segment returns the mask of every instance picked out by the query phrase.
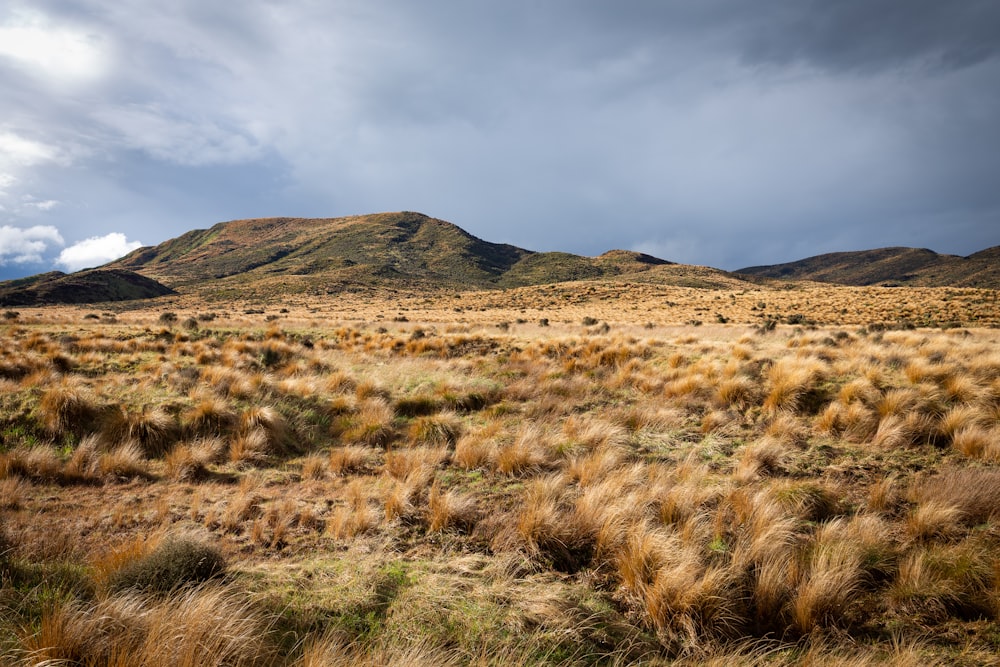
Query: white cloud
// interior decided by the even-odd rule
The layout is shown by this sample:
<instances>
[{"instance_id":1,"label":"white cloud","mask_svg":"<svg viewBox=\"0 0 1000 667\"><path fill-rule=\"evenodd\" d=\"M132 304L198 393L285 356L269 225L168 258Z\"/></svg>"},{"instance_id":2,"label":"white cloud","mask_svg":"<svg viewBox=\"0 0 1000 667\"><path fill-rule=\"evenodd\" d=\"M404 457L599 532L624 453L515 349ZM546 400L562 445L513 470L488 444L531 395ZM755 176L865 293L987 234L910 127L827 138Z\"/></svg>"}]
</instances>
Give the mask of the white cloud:
<instances>
[{"instance_id":1,"label":"white cloud","mask_svg":"<svg viewBox=\"0 0 1000 667\"><path fill-rule=\"evenodd\" d=\"M31 166L49 162L62 162L66 159L57 148L35 141L28 139L11 132L0 132L0 160L22 166ZM5 180L11 183L14 177L7 175Z\"/></svg>"},{"instance_id":2,"label":"white cloud","mask_svg":"<svg viewBox=\"0 0 1000 667\"><path fill-rule=\"evenodd\" d=\"M0 28L0 56L11 60L30 72L62 85L69 83L91 81L101 76L107 68L108 62L100 37L75 27L54 25L45 15L32 11L16 11Z\"/></svg>"},{"instance_id":3,"label":"white cloud","mask_svg":"<svg viewBox=\"0 0 1000 667\"><path fill-rule=\"evenodd\" d=\"M60 204L58 200L51 200L35 201L31 201L24 204L24 207L40 211L47 211L51 210Z\"/></svg>"},{"instance_id":4,"label":"white cloud","mask_svg":"<svg viewBox=\"0 0 1000 667\"><path fill-rule=\"evenodd\" d=\"M57 228L50 226L34 226L27 228L21 228L5 225L0 227L0 266L11 262L18 264L42 262L42 254L51 246L56 245L60 246L65 243Z\"/></svg>"},{"instance_id":5,"label":"white cloud","mask_svg":"<svg viewBox=\"0 0 1000 667\"><path fill-rule=\"evenodd\" d=\"M142 246L140 241L128 241L125 234L114 232L101 237L92 237L79 242L62 250L55 264L71 272L104 264L120 257Z\"/></svg>"}]
</instances>

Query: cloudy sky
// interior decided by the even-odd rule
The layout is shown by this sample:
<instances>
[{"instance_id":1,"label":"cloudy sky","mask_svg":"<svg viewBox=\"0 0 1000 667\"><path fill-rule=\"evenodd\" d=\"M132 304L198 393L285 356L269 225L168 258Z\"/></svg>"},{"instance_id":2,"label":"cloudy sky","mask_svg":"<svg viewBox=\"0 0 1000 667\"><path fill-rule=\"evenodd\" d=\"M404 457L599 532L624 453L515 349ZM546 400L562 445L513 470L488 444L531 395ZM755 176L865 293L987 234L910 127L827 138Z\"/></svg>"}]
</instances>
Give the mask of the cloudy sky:
<instances>
[{"instance_id":1,"label":"cloudy sky","mask_svg":"<svg viewBox=\"0 0 1000 667\"><path fill-rule=\"evenodd\" d=\"M728 268L792 260L823 252L908 244L963 255L1000 243L1000 3L990 0L626 0L612 3L589 0L289 0L123 2L119 0L8 0L0 6L0 278L96 265L128 251L229 219L274 216L323 217L411 209L453 222L484 239L535 249L597 254L614 247L642 250L670 260Z\"/></svg>"}]
</instances>

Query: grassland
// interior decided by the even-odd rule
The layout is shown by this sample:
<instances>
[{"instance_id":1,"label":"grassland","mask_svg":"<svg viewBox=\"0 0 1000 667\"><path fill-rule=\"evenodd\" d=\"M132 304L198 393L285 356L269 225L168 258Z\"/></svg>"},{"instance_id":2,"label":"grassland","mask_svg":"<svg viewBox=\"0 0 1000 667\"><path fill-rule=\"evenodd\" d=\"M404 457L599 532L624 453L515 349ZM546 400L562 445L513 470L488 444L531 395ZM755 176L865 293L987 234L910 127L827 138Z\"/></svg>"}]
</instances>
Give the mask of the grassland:
<instances>
[{"instance_id":1,"label":"grassland","mask_svg":"<svg viewBox=\"0 0 1000 667\"><path fill-rule=\"evenodd\" d=\"M996 292L985 290L752 285L688 267L661 266L643 273L643 282L595 281L482 292L267 295L226 302L182 294L123 311L24 307L0 324L0 657L1 665L263 665L995 664L1000 651L1000 314Z\"/></svg>"}]
</instances>

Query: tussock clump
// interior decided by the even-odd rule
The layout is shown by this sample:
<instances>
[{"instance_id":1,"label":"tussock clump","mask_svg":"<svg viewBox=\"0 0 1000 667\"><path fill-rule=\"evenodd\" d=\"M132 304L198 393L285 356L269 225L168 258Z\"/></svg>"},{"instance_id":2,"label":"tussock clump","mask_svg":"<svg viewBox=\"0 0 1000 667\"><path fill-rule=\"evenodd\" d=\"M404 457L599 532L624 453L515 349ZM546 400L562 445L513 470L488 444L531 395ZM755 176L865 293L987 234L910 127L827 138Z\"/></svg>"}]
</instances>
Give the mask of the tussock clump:
<instances>
[{"instance_id":1,"label":"tussock clump","mask_svg":"<svg viewBox=\"0 0 1000 667\"><path fill-rule=\"evenodd\" d=\"M933 503L943 506L955 508L964 524L971 526L988 522L1000 516L1000 469L990 468L959 468L945 471L938 475L929 478L916 486L912 494L914 500L922 505Z\"/></svg>"},{"instance_id":2,"label":"tussock clump","mask_svg":"<svg viewBox=\"0 0 1000 667\"><path fill-rule=\"evenodd\" d=\"M994 428L989 430L976 426L969 426L958 430L952 437L952 447L967 457L995 462L1000 459L1000 429Z\"/></svg>"},{"instance_id":3,"label":"tussock clump","mask_svg":"<svg viewBox=\"0 0 1000 667\"><path fill-rule=\"evenodd\" d=\"M863 552L847 534L843 520L837 519L819 528L811 548L806 570L792 602L792 618L795 627L801 634L808 634L818 627L829 625L846 626L857 619L851 619L851 612L858 613L858 609L852 608L852 604L863 591L865 576L862 558Z\"/></svg>"},{"instance_id":4,"label":"tussock clump","mask_svg":"<svg viewBox=\"0 0 1000 667\"><path fill-rule=\"evenodd\" d=\"M190 482L198 481L207 478L209 474L207 466L217 459L217 453L223 443L218 440L212 441L201 440L189 443L181 443L175 446L165 457L166 472L169 477L177 481Z\"/></svg>"},{"instance_id":5,"label":"tussock clump","mask_svg":"<svg viewBox=\"0 0 1000 667\"><path fill-rule=\"evenodd\" d=\"M374 449L355 445L346 445L331 449L328 459L328 468L331 475L345 475L367 471L374 466L378 451Z\"/></svg>"},{"instance_id":6,"label":"tussock clump","mask_svg":"<svg viewBox=\"0 0 1000 667\"><path fill-rule=\"evenodd\" d=\"M736 466L733 472L733 479L740 483L746 483L762 477L781 473L783 469L783 463L788 457L788 448L775 438L765 437L747 446L739 454Z\"/></svg>"},{"instance_id":7,"label":"tussock clump","mask_svg":"<svg viewBox=\"0 0 1000 667\"><path fill-rule=\"evenodd\" d=\"M234 438L229 444L228 457L231 462L246 465L258 465L266 463L272 454L271 443L267 432L263 429L253 429Z\"/></svg>"},{"instance_id":8,"label":"tussock clump","mask_svg":"<svg viewBox=\"0 0 1000 667\"><path fill-rule=\"evenodd\" d=\"M297 449L293 435L284 417L272 406L246 409L240 417L238 433L229 446L229 461L250 465L261 465L273 457L294 453Z\"/></svg>"},{"instance_id":9,"label":"tussock clump","mask_svg":"<svg viewBox=\"0 0 1000 667\"><path fill-rule=\"evenodd\" d=\"M215 397L208 396L198 399L193 406L183 413L182 420L184 432L190 437L225 437L230 433L237 423L237 415L224 401Z\"/></svg>"},{"instance_id":10,"label":"tussock clump","mask_svg":"<svg viewBox=\"0 0 1000 667\"><path fill-rule=\"evenodd\" d=\"M95 427L103 410L89 390L79 382L68 379L64 379L44 391L38 405L39 418L43 426L50 434L58 435L64 432L82 433Z\"/></svg>"},{"instance_id":11,"label":"tussock clump","mask_svg":"<svg viewBox=\"0 0 1000 667\"><path fill-rule=\"evenodd\" d=\"M872 440L873 444L887 449L934 444L938 438L939 432L936 421L933 417L917 411L908 413L905 417L891 416L883 418L880 422Z\"/></svg>"},{"instance_id":12,"label":"tussock clump","mask_svg":"<svg viewBox=\"0 0 1000 667\"><path fill-rule=\"evenodd\" d=\"M151 478L148 465L143 448L136 442L127 442L100 454L97 458L95 464L92 468L100 478L125 481L138 478Z\"/></svg>"},{"instance_id":13,"label":"tussock clump","mask_svg":"<svg viewBox=\"0 0 1000 667\"><path fill-rule=\"evenodd\" d=\"M722 379L716 388L715 401L719 406L735 408L739 410L745 410L754 405L758 404L760 400L759 392L757 383L750 378L743 376L736 376Z\"/></svg>"},{"instance_id":14,"label":"tussock clump","mask_svg":"<svg viewBox=\"0 0 1000 667\"><path fill-rule=\"evenodd\" d=\"M123 407L113 411L105 420L101 432L103 440L110 444L136 442L147 456L159 456L165 453L178 437L180 432L178 425L174 417L161 408L147 406L137 411L128 410Z\"/></svg>"},{"instance_id":15,"label":"tussock clump","mask_svg":"<svg viewBox=\"0 0 1000 667\"><path fill-rule=\"evenodd\" d=\"M484 433L478 432L466 434L457 440L452 458L454 463L465 470L470 470L485 467L495 454L495 446Z\"/></svg>"},{"instance_id":16,"label":"tussock clump","mask_svg":"<svg viewBox=\"0 0 1000 667\"><path fill-rule=\"evenodd\" d=\"M567 467L568 474L582 486L587 486L607 477L610 473L621 465L625 458L625 453L621 447L613 446L603 446L589 453L572 458Z\"/></svg>"},{"instance_id":17,"label":"tussock clump","mask_svg":"<svg viewBox=\"0 0 1000 667\"><path fill-rule=\"evenodd\" d=\"M554 569L565 572L575 572L589 564L593 555L594 545L587 532L579 529L579 525L570 520L562 499L567 479L559 474L531 481L526 488L523 505L516 519L516 531L528 553L547 562Z\"/></svg>"},{"instance_id":18,"label":"tussock clump","mask_svg":"<svg viewBox=\"0 0 1000 667\"><path fill-rule=\"evenodd\" d=\"M443 413L435 415L416 417L411 423L408 430L408 437L413 444L454 446L462 431L462 423L454 413Z\"/></svg>"},{"instance_id":19,"label":"tussock clump","mask_svg":"<svg viewBox=\"0 0 1000 667\"><path fill-rule=\"evenodd\" d=\"M823 401L818 385L823 376L823 367L819 362L799 359L781 359L769 368L767 375L768 393L763 404L764 411L772 413L804 411L814 413L818 410Z\"/></svg>"},{"instance_id":20,"label":"tussock clump","mask_svg":"<svg viewBox=\"0 0 1000 667\"><path fill-rule=\"evenodd\" d=\"M786 510L808 521L822 521L842 513L843 509L841 501L843 494L839 489L820 483L789 480L781 480L773 484L769 489L771 496Z\"/></svg>"},{"instance_id":21,"label":"tussock clump","mask_svg":"<svg viewBox=\"0 0 1000 667\"><path fill-rule=\"evenodd\" d=\"M311 454L305 458L302 464L301 473L303 479L320 480L326 476L326 471L328 456L324 456L320 454Z\"/></svg>"},{"instance_id":22,"label":"tussock clump","mask_svg":"<svg viewBox=\"0 0 1000 667\"><path fill-rule=\"evenodd\" d=\"M18 477L41 481L59 481L62 471L62 462L56 452L50 447L40 445L31 448L20 447L7 452L0 453L0 479L11 477Z\"/></svg>"},{"instance_id":23,"label":"tussock clump","mask_svg":"<svg viewBox=\"0 0 1000 667\"><path fill-rule=\"evenodd\" d=\"M497 471L502 474L514 476L533 470L539 470L549 462L549 446L539 430L527 426L518 434L513 442L499 447L496 452L494 463Z\"/></svg>"},{"instance_id":24,"label":"tussock clump","mask_svg":"<svg viewBox=\"0 0 1000 667\"><path fill-rule=\"evenodd\" d=\"M975 540L968 540L955 544L930 544L912 551L901 561L896 578L889 589L889 597L897 607L929 623L940 623L950 616L965 619L995 618L999 610L995 579L995 563L989 548Z\"/></svg>"},{"instance_id":25,"label":"tussock clump","mask_svg":"<svg viewBox=\"0 0 1000 667\"><path fill-rule=\"evenodd\" d=\"M592 451L601 447L611 447L623 445L627 440L627 434L621 426L601 420L592 418L581 418L574 415L566 419L563 425L563 432L571 449L582 449L588 451Z\"/></svg>"},{"instance_id":26,"label":"tussock clump","mask_svg":"<svg viewBox=\"0 0 1000 667\"><path fill-rule=\"evenodd\" d=\"M223 588L198 588L181 592L168 599L157 599L133 593L115 595L92 602L61 600L44 611L38 630L21 639L21 651L31 656L32 664L139 665L158 667L185 665L227 665L238 667L272 664L276 653L270 631L273 621L265 614L255 609L245 598Z\"/></svg>"},{"instance_id":27,"label":"tussock clump","mask_svg":"<svg viewBox=\"0 0 1000 667\"><path fill-rule=\"evenodd\" d=\"M478 508L474 497L454 491L442 491L439 483L436 480L429 491L427 513L428 511L427 524L428 530L432 532L454 529L469 533L478 519Z\"/></svg>"},{"instance_id":28,"label":"tussock clump","mask_svg":"<svg viewBox=\"0 0 1000 667\"><path fill-rule=\"evenodd\" d=\"M20 508L23 502L27 489L26 483L18 477L5 477L0 480L0 509L16 509ZM0 553L3 549L3 545L0 542Z\"/></svg>"},{"instance_id":29,"label":"tussock clump","mask_svg":"<svg viewBox=\"0 0 1000 667\"><path fill-rule=\"evenodd\" d=\"M401 398L396 401L394 407L395 411L399 416L411 418L433 415L442 409L442 403L436 397L423 395L421 396L416 396Z\"/></svg>"},{"instance_id":30,"label":"tussock clump","mask_svg":"<svg viewBox=\"0 0 1000 667\"><path fill-rule=\"evenodd\" d=\"M447 450L442 448L434 448L421 447L408 449L386 452L383 468L384 472L397 479L402 480L408 478L416 472L429 475L436 468L448 457Z\"/></svg>"},{"instance_id":31,"label":"tussock clump","mask_svg":"<svg viewBox=\"0 0 1000 667\"><path fill-rule=\"evenodd\" d=\"M218 549L200 540L189 537L168 537L147 553L136 559L126 563L108 577L107 586L111 591L136 590L158 593L170 593L184 587L200 584L222 576L226 569L225 560Z\"/></svg>"},{"instance_id":32,"label":"tussock clump","mask_svg":"<svg viewBox=\"0 0 1000 667\"><path fill-rule=\"evenodd\" d=\"M346 427L342 432L342 438L347 442L385 448L396 438L396 432L393 424L394 412L390 406L381 400L368 400L356 413L347 418Z\"/></svg>"}]
</instances>

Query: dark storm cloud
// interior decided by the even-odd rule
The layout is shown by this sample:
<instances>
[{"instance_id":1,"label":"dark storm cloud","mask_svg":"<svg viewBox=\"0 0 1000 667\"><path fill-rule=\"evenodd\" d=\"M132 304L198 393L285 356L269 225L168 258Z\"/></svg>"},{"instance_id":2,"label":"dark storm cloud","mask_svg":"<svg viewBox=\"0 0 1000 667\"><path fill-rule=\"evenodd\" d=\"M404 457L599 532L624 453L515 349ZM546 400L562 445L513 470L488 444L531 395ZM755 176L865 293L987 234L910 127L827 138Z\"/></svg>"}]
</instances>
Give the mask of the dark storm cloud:
<instances>
[{"instance_id":1,"label":"dark storm cloud","mask_svg":"<svg viewBox=\"0 0 1000 667\"><path fill-rule=\"evenodd\" d=\"M271 215L339 215L408 208L448 219L485 238L529 247L595 254L612 247L632 247L675 260L734 268L830 251L890 245L915 245L964 254L998 243L1000 144L995 119L1000 117L1000 5L985 2L821 1L585 2L249 2L234 6L185 0L160 7L89 0L14 5L0 20L8 45L26 33L55 47L46 52L0 47L0 223L19 229L57 227L68 246L118 231L149 244L225 219Z\"/></svg>"},{"instance_id":2,"label":"dark storm cloud","mask_svg":"<svg viewBox=\"0 0 1000 667\"><path fill-rule=\"evenodd\" d=\"M863 2L831 2L813 0L801 2L766 2L753 4L762 19L748 35L745 54L748 60L782 65L802 61L821 68L866 72L898 67L925 67L951 69L968 67L997 56L1000 51L1000 5L990 0L974 0L961 2L874 0Z\"/></svg>"}]
</instances>

